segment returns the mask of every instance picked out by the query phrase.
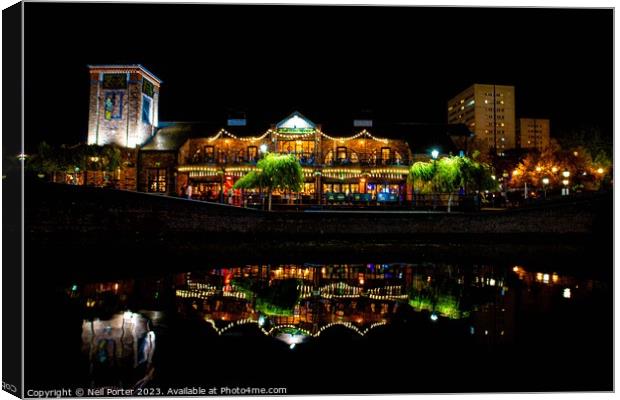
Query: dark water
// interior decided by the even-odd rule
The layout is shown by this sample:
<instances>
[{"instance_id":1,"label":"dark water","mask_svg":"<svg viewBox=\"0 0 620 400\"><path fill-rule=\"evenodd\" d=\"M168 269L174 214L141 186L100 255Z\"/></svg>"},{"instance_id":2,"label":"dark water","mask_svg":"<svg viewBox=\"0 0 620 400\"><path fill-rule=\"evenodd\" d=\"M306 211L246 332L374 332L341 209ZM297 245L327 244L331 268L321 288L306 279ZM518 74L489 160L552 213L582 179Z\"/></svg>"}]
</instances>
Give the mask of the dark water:
<instances>
[{"instance_id":1,"label":"dark water","mask_svg":"<svg viewBox=\"0 0 620 400\"><path fill-rule=\"evenodd\" d=\"M288 394L499 391L612 390L612 285L608 276L555 264L466 264L414 261L403 263L378 264L370 262L363 264L296 264L208 266L197 262L184 272L156 273L132 279L65 280L58 284L39 279L26 294L37 311L27 322L27 388L47 388L65 385L77 387L178 388L195 385L206 388L227 386L285 387Z\"/></svg>"}]
</instances>

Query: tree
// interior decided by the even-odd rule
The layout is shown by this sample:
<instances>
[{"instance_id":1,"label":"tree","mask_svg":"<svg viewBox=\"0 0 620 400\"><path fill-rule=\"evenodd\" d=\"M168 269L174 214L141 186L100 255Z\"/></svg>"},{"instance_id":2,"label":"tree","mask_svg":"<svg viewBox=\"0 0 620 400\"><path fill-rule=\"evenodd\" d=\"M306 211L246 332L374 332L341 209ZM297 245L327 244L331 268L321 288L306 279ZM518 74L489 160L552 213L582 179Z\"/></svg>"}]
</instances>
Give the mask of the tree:
<instances>
[{"instance_id":1,"label":"tree","mask_svg":"<svg viewBox=\"0 0 620 400\"><path fill-rule=\"evenodd\" d=\"M412 165L409 172L409 179L414 185L414 191L416 186L425 192L434 191L448 192L448 212L451 212L451 205L454 192L462 187L465 190L495 190L497 187L497 183L493 176L493 172L490 164L476 161L477 153L473 154L472 158L455 156L442 157L441 159L431 162L417 162Z\"/></svg>"},{"instance_id":2,"label":"tree","mask_svg":"<svg viewBox=\"0 0 620 400\"><path fill-rule=\"evenodd\" d=\"M56 182L56 172L62 172L71 174L81 170L85 175L87 170L113 172L121 166L122 162L122 155L121 150L118 146L112 145L104 145L104 146L81 144L69 147L62 145L58 147L51 146L45 142L41 142L38 147L37 153L28 158L26 166L29 170L39 174L44 174L52 177L52 181Z\"/></svg>"},{"instance_id":3,"label":"tree","mask_svg":"<svg viewBox=\"0 0 620 400\"><path fill-rule=\"evenodd\" d=\"M261 188L265 188L268 192L268 210L271 211L272 197L273 190L287 190L297 192L301 190L304 180L303 171L299 162L294 155L281 155L270 153L257 163L257 169L247 174L236 182L234 188Z\"/></svg>"},{"instance_id":4,"label":"tree","mask_svg":"<svg viewBox=\"0 0 620 400\"><path fill-rule=\"evenodd\" d=\"M414 163L411 167L409 172L408 179L412 184L414 193L416 189L420 192L424 193L428 193L432 192L432 187L431 183L434 175L435 175L435 165L431 162L427 162L419 161Z\"/></svg>"}]
</instances>

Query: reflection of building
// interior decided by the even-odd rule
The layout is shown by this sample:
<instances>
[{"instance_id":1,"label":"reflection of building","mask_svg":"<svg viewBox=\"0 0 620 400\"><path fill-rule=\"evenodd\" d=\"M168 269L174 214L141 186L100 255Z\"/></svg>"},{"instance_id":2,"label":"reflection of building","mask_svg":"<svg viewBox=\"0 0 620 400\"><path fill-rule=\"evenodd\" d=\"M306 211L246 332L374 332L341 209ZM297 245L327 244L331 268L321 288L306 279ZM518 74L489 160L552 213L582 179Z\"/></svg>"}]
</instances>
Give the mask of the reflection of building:
<instances>
[{"instance_id":1,"label":"reflection of building","mask_svg":"<svg viewBox=\"0 0 620 400\"><path fill-rule=\"evenodd\" d=\"M418 312L428 312L443 318L462 319L469 314L462 302L463 294L462 285L464 281L461 271L454 277L423 268L397 264L366 264L362 265L332 265L318 266L290 265L274 266L262 265L210 270L204 273L189 273L178 275L176 293L180 311L186 310L199 311L220 335L239 325L255 324L265 333L280 337L287 341L293 340L281 329L289 329L301 332L306 336L319 336L327 329L338 326L344 326L361 335L365 335L373 329L391 322L400 309L408 309ZM296 295L287 299L286 291L282 285L287 282L296 286Z\"/></svg>"},{"instance_id":2,"label":"reflection of building","mask_svg":"<svg viewBox=\"0 0 620 400\"><path fill-rule=\"evenodd\" d=\"M154 328L161 329L160 321L164 313L146 310L176 310L182 317L203 319L220 335L236 333L243 327L269 335L292 345L320 335L335 327L342 327L363 336L378 328L409 317L414 313L431 323L449 320L475 342L496 345L511 343L515 340L515 331L519 316L525 313L547 313L560 303L568 302L593 290L596 284L551 272L530 272L517 265L511 270L484 265L464 266L437 264L372 264L304 265L254 265L189 272L137 281L98 283L81 286L75 285L67 292L84 306L92 321L83 323L83 344L93 363L104 369L109 365L145 366L153 349L153 334L147 333ZM129 304L140 307L142 316L126 311ZM111 358L115 354L125 361Z\"/></svg>"},{"instance_id":3,"label":"reflection of building","mask_svg":"<svg viewBox=\"0 0 620 400\"><path fill-rule=\"evenodd\" d=\"M463 91L448 101L448 116L447 120L449 124L464 124L475 133L475 141L477 150L486 152L490 150L502 156L505 150L516 148L515 103L515 86L505 86L489 84L474 84Z\"/></svg>"},{"instance_id":4,"label":"reflection of building","mask_svg":"<svg viewBox=\"0 0 620 400\"><path fill-rule=\"evenodd\" d=\"M550 123L549 119L520 118L519 122L518 141L521 148L526 149L536 149L541 151L549 146L550 140Z\"/></svg>"},{"instance_id":5,"label":"reflection of building","mask_svg":"<svg viewBox=\"0 0 620 400\"><path fill-rule=\"evenodd\" d=\"M82 329L82 350L87 356L90 364L91 378L96 385L118 385L124 371L142 367L142 372L148 375L155 350L155 333L150 329L149 321L141 315L127 311L113 315L110 319L104 320L97 319L83 322ZM131 385L137 382L125 382Z\"/></svg>"},{"instance_id":6,"label":"reflection of building","mask_svg":"<svg viewBox=\"0 0 620 400\"><path fill-rule=\"evenodd\" d=\"M216 200L227 198L235 181L248 172L256 168L257 161L267 152L294 154L303 166L305 182L301 195L302 199L311 202L335 202L347 200L353 202L397 202L407 199L406 180L409 166L417 155L428 158L431 148L437 148L443 153L457 153L459 149L451 141L452 136L469 136L470 132L463 126L440 125L436 126L403 123L386 125L367 119L353 121L351 126L331 129L329 123L323 127L296 111L278 123L253 121L251 126L245 116L229 118L226 124L206 123L158 122L159 88L161 81L141 66L90 66L91 88L88 144L116 144L133 150L127 152L130 162L117 179L125 182L124 188L163 194L180 194L183 188L191 184L194 198ZM236 201L240 193L232 192Z\"/></svg>"}]
</instances>

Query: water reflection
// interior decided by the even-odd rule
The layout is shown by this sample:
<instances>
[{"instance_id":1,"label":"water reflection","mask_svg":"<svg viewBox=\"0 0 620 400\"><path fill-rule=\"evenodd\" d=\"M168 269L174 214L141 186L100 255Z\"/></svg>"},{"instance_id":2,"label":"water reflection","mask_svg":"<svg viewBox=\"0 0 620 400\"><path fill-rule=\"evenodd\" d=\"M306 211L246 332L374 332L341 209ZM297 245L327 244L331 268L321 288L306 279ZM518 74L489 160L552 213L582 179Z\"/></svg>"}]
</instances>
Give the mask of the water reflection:
<instances>
[{"instance_id":1,"label":"water reflection","mask_svg":"<svg viewBox=\"0 0 620 400\"><path fill-rule=\"evenodd\" d=\"M71 285L67 290L68 296L81 304L84 315L82 330L82 347L89 360L92 385L140 386L148 383L157 367L153 360L157 351L156 338L168 328L160 321L171 314L178 320L199 321L216 336L242 337L257 334L284 344L294 353L301 346L314 342L334 328L344 328L356 337L364 338L391 326L414 330L434 326L449 330L465 344L500 346L514 343L518 316L528 312L551 313L563 304L585 299L596 289L608 290L605 285L597 281L577 278L551 271L531 271L522 266L500 267L485 265L397 264L316 265L249 265L236 267L206 269L147 279ZM417 315L413 328L402 325L411 319Z\"/></svg>"}]
</instances>

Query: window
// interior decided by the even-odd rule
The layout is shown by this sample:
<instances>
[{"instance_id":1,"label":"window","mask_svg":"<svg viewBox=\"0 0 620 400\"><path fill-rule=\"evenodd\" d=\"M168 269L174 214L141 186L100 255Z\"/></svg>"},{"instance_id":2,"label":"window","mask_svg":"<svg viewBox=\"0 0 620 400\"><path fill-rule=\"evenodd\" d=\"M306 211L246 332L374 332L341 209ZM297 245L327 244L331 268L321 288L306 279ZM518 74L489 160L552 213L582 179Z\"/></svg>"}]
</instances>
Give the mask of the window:
<instances>
[{"instance_id":1,"label":"window","mask_svg":"<svg viewBox=\"0 0 620 400\"><path fill-rule=\"evenodd\" d=\"M258 150L257 146L248 146L247 151L247 157L249 162L252 162L257 161L258 155Z\"/></svg>"},{"instance_id":2,"label":"window","mask_svg":"<svg viewBox=\"0 0 620 400\"><path fill-rule=\"evenodd\" d=\"M325 157L324 163L329 165L330 164L333 162L333 151L329 150Z\"/></svg>"},{"instance_id":3,"label":"window","mask_svg":"<svg viewBox=\"0 0 620 400\"><path fill-rule=\"evenodd\" d=\"M147 169L147 191L157 193L165 193L167 188L167 183L166 176L167 174L166 169L156 168L151 169Z\"/></svg>"},{"instance_id":4,"label":"window","mask_svg":"<svg viewBox=\"0 0 620 400\"><path fill-rule=\"evenodd\" d=\"M220 149L219 151L218 149L218 158L217 162L221 163L225 163L227 162L227 158L226 153L225 151Z\"/></svg>"},{"instance_id":5,"label":"window","mask_svg":"<svg viewBox=\"0 0 620 400\"><path fill-rule=\"evenodd\" d=\"M347 148L345 147L337 147L337 153L336 151L337 156L337 160L341 162L347 159Z\"/></svg>"},{"instance_id":6,"label":"window","mask_svg":"<svg viewBox=\"0 0 620 400\"><path fill-rule=\"evenodd\" d=\"M151 125L152 123L152 99L146 95L143 95L142 98L142 121L147 124Z\"/></svg>"},{"instance_id":7,"label":"window","mask_svg":"<svg viewBox=\"0 0 620 400\"><path fill-rule=\"evenodd\" d=\"M145 79L143 79L142 92L148 96L152 98L154 94L154 88L153 84L149 81Z\"/></svg>"},{"instance_id":8,"label":"window","mask_svg":"<svg viewBox=\"0 0 620 400\"><path fill-rule=\"evenodd\" d=\"M381 150L381 155L382 163L385 164L390 160L390 148L388 147L383 147Z\"/></svg>"},{"instance_id":9,"label":"window","mask_svg":"<svg viewBox=\"0 0 620 400\"><path fill-rule=\"evenodd\" d=\"M103 80L102 85L103 89L127 89L127 73L115 73L113 74L103 74Z\"/></svg>"},{"instance_id":10,"label":"window","mask_svg":"<svg viewBox=\"0 0 620 400\"><path fill-rule=\"evenodd\" d=\"M108 91L105 95L104 102L104 118L107 120L122 119L123 99L123 92Z\"/></svg>"},{"instance_id":11,"label":"window","mask_svg":"<svg viewBox=\"0 0 620 400\"><path fill-rule=\"evenodd\" d=\"M208 162L214 162L215 160L215 147L213 146L205 146L205 161Z\"/></svg>"}]
</instances>

